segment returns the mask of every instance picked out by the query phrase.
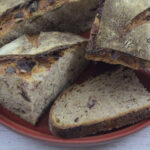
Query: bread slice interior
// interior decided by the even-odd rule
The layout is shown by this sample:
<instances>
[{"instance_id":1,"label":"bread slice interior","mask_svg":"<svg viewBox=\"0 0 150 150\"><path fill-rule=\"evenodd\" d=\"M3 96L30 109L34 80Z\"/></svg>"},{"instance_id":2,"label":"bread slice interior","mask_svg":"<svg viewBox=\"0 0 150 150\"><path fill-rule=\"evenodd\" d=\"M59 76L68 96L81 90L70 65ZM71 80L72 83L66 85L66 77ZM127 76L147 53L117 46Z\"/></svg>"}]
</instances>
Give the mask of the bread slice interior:
<instances>
[{"instance_id":1,"label":"bread slice interior","mask_svg":"<svg viewBox=\"0 0 150 150\"><path fill-rule=\"evenodd\" d=\"M64 138L77 137L81 137L111 130L116 129L135 123L144 119L150 117L150 94L143 86L139 81L135 74L132 70L121 67L115 71L102 74L94 78L88 80L83 83L77 85L77 84L64 91L55 102L50 111L49 122L51 131L54 135L59 136Z\"/></svg>"}]
</instances>

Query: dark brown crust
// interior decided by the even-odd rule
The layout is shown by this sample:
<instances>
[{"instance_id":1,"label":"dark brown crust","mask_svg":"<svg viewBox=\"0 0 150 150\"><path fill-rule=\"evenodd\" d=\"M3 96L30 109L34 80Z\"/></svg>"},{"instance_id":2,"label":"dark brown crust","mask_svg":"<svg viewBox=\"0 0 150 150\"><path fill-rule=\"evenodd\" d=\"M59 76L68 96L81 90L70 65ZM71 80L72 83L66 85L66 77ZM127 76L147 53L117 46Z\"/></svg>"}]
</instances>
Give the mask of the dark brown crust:
<instances>
[{"instance_id":1,"label":"dark brown crust","mask_svg":"<svg viewBox=\"0 0 150 150\"><path fill-rule=\"evenodd\" d=\"M140 58L135 57L128 54L125 54L125 53L113 50L102 50L96 53L91 53L93 52L89 53L89 51L86 55L86 58L90 60L99 61L108 62L106 63L113 64L120 64L133 69L138 70L145 70L145 71L150 69L150 62L142 59Z\"/></svg>"},{"instance_id":2,"label":"dark brown crust","mask_svg":"<svg viewBox=\"0 0 150 150\"><path fill-rule=\"evenodd\" d=\"M57 4L59 7L59 3L62 4L68 0L59 0L55 1L52 3L51 4L49 0L28 0L27 2L22 5L20 5L7 11L4 13L3 14L0 18L0 20L1 24L0 22L1 27L6 26L5 24L11 25L12 24L15 25L15 17L18 13L22 13L22 15L24 18L24 20L27 20L32 18L32 17L36 18L36 16L42 15L44 12L52 9L56 7L57 9ZM36 6L37 8L33 10L33 7L29 7L36 2ZM3 31L4 31L6 30L2 28L2 31L1 29L0 33L1 35ZM11 24L8 24L9 23L11 22Z\"/></svg>"},{"instance_id":3,"label":"dark brown crust","mask_svg":"<svg viewBox=\"0 0 150 150\"><path fill-rule=\"evenodd\" d=\"M7 69L12 68L16 71L12 72L15 73L17 75L22 75L20 76L30 78L35 70L33 70L35 66L36 68L36 72L40 66L44 66L49 68L51 65L53 63L59 60L59 59L61 56L62 58L65 53L66 52L70 50L71 49L58 49L58 50L52 53L45 53L33 56L13 56L1 57L0 60L0 74L5 74L7 71ZM21 61L25 63L25 64L22 63L21 66L18 66L18 62L20 62ZM77 46L78 45L74 45L69 48L73 48ZM24 64L26 66L23 66ZM78 46L80 45L79 43ZM57 56L57 60L56 58ZM22 66L22 70L21 68Z\"/></svg>"},{"instance_id":4,"label":"dark brown crust","mask_svg":"<svg viewBox=\"0 0 150 150\"><path fill-rule=\"evenodd\" d=\"M112 130L117 129L124 127L128 125L134 124L145 119L149 118L150 116L150 108L144 108L135 112L131 112L127 114L120 116L116 118L108 119L104 121L95 124L89 125L84 125L70 128L63 129L59 128L53 124L53 121L50 116L49 122L50 130L55 136L57 136L63 138L72 138L83 137L102 133L107 132Z\"/></svg>"},{"instance_id":5,"label":"dark brown crust","mask_svg":"<svg viewBox=\"0 0 150 150\"><path fill-rule=\"evenodd\" d=\"M90 52L96 51L96 41L97 35L99 31L100 21L102 13L103 8L104 6L105 0L102 0L100 4L100 6L98 10L96 11L98 12L96 16L93 24L92 27L90 34L90 38L87 49L87 51L86 49L87 53L92 53Z\"/></svg>"},{"instance_id":6,"label":"dark brown crust","mask_svg":"<svg viewBox=\"0 0 150 150\"><path fill-rule=\"evenodd\" d=\"M143 24L149 23L150 21L150 8L147 9L143 12L139 14L139 15L132 19L130 23L124 28L124 34L127 33L134 28L135 28L140 25Z\"/></svg>"}]
</instances>

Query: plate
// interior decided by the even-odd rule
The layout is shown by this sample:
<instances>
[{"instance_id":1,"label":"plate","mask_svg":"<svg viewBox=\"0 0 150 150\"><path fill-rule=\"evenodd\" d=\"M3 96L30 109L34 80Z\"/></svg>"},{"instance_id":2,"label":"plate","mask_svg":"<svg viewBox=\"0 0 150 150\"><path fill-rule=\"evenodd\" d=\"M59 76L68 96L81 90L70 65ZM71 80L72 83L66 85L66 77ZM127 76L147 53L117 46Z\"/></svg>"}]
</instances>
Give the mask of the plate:
<instances>
[{"instance_id":1,"label":"plate","mask_svg":"<svg viewBox=\"0 0 150 150\"><path fill-rule=\"evenodd\" d=\"M149 125L150 125L150 119L146 120L134 125L123 128L119 130L99 135L82 138L70 139L64 139L58 138L52 135L49 130L48 123L48 116L49 112L47 112L42 116L40 120L36 126L33 126L29 124L15 115L11 113L2 107L0 105L0 123L18 132L33 138L48 142L55 145L74 146L78 146L76 147L82 146L97 145L106 143L128 135L140 130L141 129ZM84 72L81 76L77 82L78 83L80 83L86 80L92 76L95 76L105 71L113 68L114 66L102 63L93 64L93 63L89 65L89 66ZM145 86L149 91L150 89L150 85L148 89L148 84L146 83L150 83L150 81L149 74L141 71L136 72L136 73L140 80Z\"/></svg>"},{"instance_id":2,"label":"plate","mask_svg":"<svg viewBox=\"0 0 150 150\"><path fill-rule=\"evenodd\" d=\"M48 113L45 114L35 128L34 126L33 126L20 119L14 115L7 111L1 107L0 108L0 123L1 123L7 127L15 131L33 138L43 141L48 142L51 144L59 146L63 145L64 146L71 146L76 147L85 146L89 146L98 145L110 142L117 139L128 135L140 130L141 129L149 125L150 125L150 119L131 126L125 128L120 130L111 132L112 133L108 133L101 135L93 136L84 138L70 139L63 139L55 137L51 134L49 130L47 121L48 117Z\"/></svg>"},{"instance_id":3,"label":"plate","mask_svg":"<svg viewBox=\"0 0 150 150\"><path fill-rule=\"evenodd\" d=\"M36 126L33 126L8 111L2 107L0 105L0 123L13 130L27 136L40 140L47 142L54 145L61 146L59 145L68 146L78 147L83 146L90 146L104 144L128 135L140 130L145 127L149 125L150 125L150 119L148 119L134 125L129 126L118 130L103 134L99 135L82 138L70 139L63 139L53 136L49 130L48 123L48 118L49 112L45 112ZM115 65L110 65L103 63L99 62L97 63L91 63L77 81L77 83L80 83L86 80L92 76L96 76L98 74L105 72L106 70L113 69L114 66L115 68ZM140 80L149 91L150 91L150 85L147 83L150 83L150 73L141 71L137 71L136 73ZM82 34L82 36L87 37L89 36L89 32Z\"/></svg>"}]
</instances>

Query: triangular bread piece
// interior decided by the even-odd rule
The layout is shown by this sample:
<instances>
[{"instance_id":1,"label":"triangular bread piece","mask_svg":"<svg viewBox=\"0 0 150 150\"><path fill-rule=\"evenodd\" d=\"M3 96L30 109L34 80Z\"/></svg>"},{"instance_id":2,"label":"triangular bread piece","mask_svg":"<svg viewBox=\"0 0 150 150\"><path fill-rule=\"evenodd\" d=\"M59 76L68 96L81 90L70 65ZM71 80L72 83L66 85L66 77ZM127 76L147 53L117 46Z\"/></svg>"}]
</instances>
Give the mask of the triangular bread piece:
<instances>
[{"instance_id":1,"label":"triangular bread piece","mask_svg":"<svg viewBox=\"0 0 150 150\"><path fill-rule=\"evenodd\" d=\"M0 85L0 105L32 124L35 124L40 116L49 105L65 87L71 84L77 78L87 65L87 62L84 57L85 53L85 49L87 45L87 40L75 35L67 33L53 32L47 33L42 33L37 40L38 47L34 47L28 40L25 36L23 36L16 40L1 48L0 49Z\"/></svg>"},{"instance_id":2,"label":"triangular bread piece","mask_svg":"<svg viewBox=\"0 0 150 150\"><path fill-rule=\"evenodd\" d=\"M73 86L63 92L54 103L50 111L49 120L49 124L51 132L55 135L61 137L65 138L69 138L82 137L90 135L94 135L98 133L102 133L123 127L128 125L133 124L149 117L150 117L150 94L143 86L139 81L135 74L132 70L124 68L119 68L118 70L106 73L90 79L80 84L73 85Z\"/></svg>"}]
</instances>

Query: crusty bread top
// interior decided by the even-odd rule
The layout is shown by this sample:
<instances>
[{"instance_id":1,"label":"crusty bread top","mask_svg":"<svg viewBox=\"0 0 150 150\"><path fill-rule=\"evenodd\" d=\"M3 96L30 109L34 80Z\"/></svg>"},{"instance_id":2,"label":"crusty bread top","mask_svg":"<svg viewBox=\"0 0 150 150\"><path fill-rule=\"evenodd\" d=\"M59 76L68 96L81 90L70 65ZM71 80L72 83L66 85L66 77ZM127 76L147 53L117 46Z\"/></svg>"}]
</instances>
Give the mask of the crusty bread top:
<instances>
[{"instance_id":1,"label":"crusty bread top","mask_svg":"<svg viewBox=\"0 0 150 150\"><path fill-rule=\"evenodd\" d=\"M18 5L13 5L15 6L10 9L11 10L7 9L9 10L6 9L10 7L9 5L6 0L5 3L6 3L5 6L7 6L3 8L2 16L0 16L0 37L2 37L12 28L16 25L18 25L18 24L28 20L29 22L29 23L34 19L41 16L42 15L46 12L51 10L51 11L55 9L60 7L61 6L65 3L69 1L70 0L56 0L52 1L48 0L25 0L23 1L19 3L17 2ZM0 5L2 8L3 6L4 5ZM17 1L18 0L15 0L14 3Z\"/></svg>"},{"instance_id":2,"label":"crusty bread top","mask_svg":"<svg viewBox=\"0 0 150 150\"><path fill-rule=\"evenodd\" d=\"M0 0L0 16L7 11L13 8L23 4L27 2L27 0Z\"/></svg>"},{"instance_id":3,"label":"crusty bread top","mask_svg":"<svg viewBox=\"0 0 150 150\"><path fill-rule=\"evenodd\" d=\"M146 60L150 60L150 54L149 43L150 35L149 37L150 28L150 24L149 20L150 12L149 10L150 6L150 1L148 0L134 0L130 1L124 0L105 0L104 6L102 10L98 11L99 21L97 21L97 25L98 29L95 29L97 33L95 44L93 51L94 52L102 50L109 49L126 53L136 57L141 58Z\"/></svg>"},{"instance_id":4,"label":"crusty bread top","mask_svg":"<svg viewBox=\"0 0 150 150\"><path fill-rule=\"evenodd\" d=\"M87 44L87 40L79 36L68 33L52 32L48 32L50 33L41 33L40 35L30 42L30 37L29 40L24 36L23 36L1 48L0 49L0 74L3 75L13 75L20 76L25 79L28 80L32 79L33 75L39 73L45 72L50 69L50 68L53 63L57 63L58 62L60 57L62 57L67 53L80 53L81 56L84 56L84 48L85 50ZM35 40L36 45L34 45L34 40Z\"/></svg>"},{"instance_id":5,"label":"crusty bread top","mask_svg":"<svg viewBox=\"0 0 150 150\"><path fill-rule=\"evenodd\" d=\"M91 28L92 20L96 13L96 9L98 6L99 0L29 0L23 1L20 3L16 3L17 0L13 0L14 5L9 10L9 1L6 0L5 3L3 13L3 15L0 15L0 47L1 47L15 39L24 34L36 34L40 33L40 31L46 32L47 31L59 31L76 33L80 34L80 33L88 30ZM1 5L1 0L0 3L0 9L4 5Z\"/></svg>"},{"instance_id":6,"label":"crusty bread top","mask_svg":"<svg viewBox=\"0 0 150 150\"><path fill-rule=\"evenodd\" d=\"M114 72L106 73L95 78L93 78L81 84L72 86L61 95L55 102L51 109L50 114L50 120L52 125L59 128L63 129L75 127L80 126L95 124L106 120L110 120L114 118L120 117L127 114L131 112L135 112L142 109L150 108L150 95L139 81L135 74L132 70L122 68Z\"/></svg>"},{"instance_id":7,"label":"crusty bread top","mask_svg":"<svg viewBox=\"0 0 150 150\"><path fill-rule=\"evenodd\" d=\"M24 35L17 39L0 48L0 57L4 56L4 57L9 55L13 56L11 55L35 55L45 53L51 53L62 49L67 48L75 44L81 43L86 41L87 40L79 36L69 33L51 32L41 32L40 35L27 36Z\"/></svg>"}]
</instances>

